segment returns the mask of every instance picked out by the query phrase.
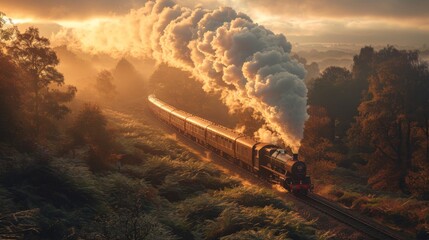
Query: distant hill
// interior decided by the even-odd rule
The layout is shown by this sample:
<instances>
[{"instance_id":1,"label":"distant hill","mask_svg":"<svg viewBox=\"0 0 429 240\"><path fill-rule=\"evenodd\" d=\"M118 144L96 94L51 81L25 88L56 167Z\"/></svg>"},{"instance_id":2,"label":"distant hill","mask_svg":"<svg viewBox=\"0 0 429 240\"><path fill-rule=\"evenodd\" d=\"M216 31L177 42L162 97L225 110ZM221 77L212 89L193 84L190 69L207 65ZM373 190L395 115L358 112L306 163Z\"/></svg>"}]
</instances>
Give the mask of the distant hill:
<instances>
[{"instance_id":1,"label":"distant hill","mask_svg":"<svg viewBox=\"0 0 429 240\"><path fill-rule=\"evenodd\" d=\"M321 51L313 49L306 51L298 51L297 54L305 59L309 62L315 62L318 64L321 71L330 66L336 66L350 68L353 62L353 56L359 53L352 50L333 50Z\"/></svg>"}]
</instances>

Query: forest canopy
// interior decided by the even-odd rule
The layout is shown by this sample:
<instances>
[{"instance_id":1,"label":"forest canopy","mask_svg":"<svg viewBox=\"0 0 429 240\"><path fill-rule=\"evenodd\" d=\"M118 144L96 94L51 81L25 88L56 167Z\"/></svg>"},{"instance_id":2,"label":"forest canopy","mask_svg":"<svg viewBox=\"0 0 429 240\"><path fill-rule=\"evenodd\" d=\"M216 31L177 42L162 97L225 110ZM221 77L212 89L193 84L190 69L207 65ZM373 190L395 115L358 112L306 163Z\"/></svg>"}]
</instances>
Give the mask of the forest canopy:
<instances>
[{"instance_id":1,"label":"forest canopy","mask_svg":"<svg viewBox=\"0 0 429 240\"><path fill-rule=\"evenodd\" d=\"M354 163L364 164L370 185L377 189L399 190L405 193L429 194L426 188L429 183L429 73L428 64L420 59L418 51L397 50L394 46L389 46L377 51L370 47L363 47L359 54L355 56L352 71L337 67L329 67L319 77L314 80L314 86L309 90L310 118L306 124L302 151L310 162L315 161L326 160L335 162L341 166L358 166ZM314 152L312 148L325 153L322 158Z\"/></svg>"}]
</instances>

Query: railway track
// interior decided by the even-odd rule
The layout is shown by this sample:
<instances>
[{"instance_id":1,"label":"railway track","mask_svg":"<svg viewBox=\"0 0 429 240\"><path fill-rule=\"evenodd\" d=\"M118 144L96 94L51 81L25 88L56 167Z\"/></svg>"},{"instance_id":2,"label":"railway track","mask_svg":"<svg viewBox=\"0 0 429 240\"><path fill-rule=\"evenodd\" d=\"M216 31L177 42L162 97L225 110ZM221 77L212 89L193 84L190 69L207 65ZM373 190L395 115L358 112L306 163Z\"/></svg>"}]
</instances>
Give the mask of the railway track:
<instances>
[{"instance_id":1,"label":"railway track","mask_svg":"<svg viewBox=\"0 0 429 240\"><path fill-rule=\"evenodd\" d=\"M360 216L353 212L347 209L316 194L312 193L308 193L307 195L296 195L290 194L299 201L304 203L309 206L332 217L345 224L365 234L374 239L387 240L403 240L410 239L410 236L405 236L390 229L389 228L369 219L366 217ZM184 136L180 135L182 140L194 143L207 150L212 151L208 148L191 140L191 139ZM217 156L223 159L229 163L238 167L239 165L224 157L217 153L213 152ZM272 184L276 184L278 183L265 179L268 183ZM252 174L254 177L256 176ZM170 129L174 130L173 128Z\"/></svg>"},{"instance_id":2,"label":"railway track","mask_svg":"<svg viewBox=\"0 0 429 240\"><path fill-rule=\"evenodd\" d=\"M369 219L366 217L360 216L353 212L345 208L318 195L313 193L309 193L306 195L296 195L290 194L290 195L309 206L332 217L345 224L365 234L374 239L387 240L403 240L410 239L410 236L405 236L390 229L389 228ZM191 140L183 135L181 135L180 139L189 142L191 142L209 151L212 150ZM216 156L223 159L230 164L239 167L241 167L225 157L213 152ZM265 179L268 183L273 184L278 184L278 183ZM257 177L253 173L252 176ZM170 128L174 131L174 128Z\"/></svg>"},{"instance_id":3,"label":"railway track","mask_svg":"<svg viewBox=\"0 0 429 240\"><path fill-rule=\"evenodd\" d=\"M316 194L309 193L306 195L293 195L297 198L302 202L334 218L375 239L390 240L401 240L410 239L410 236L405 236L390 229L380 224L365 217L360 216L353 212Z\"/></svg>"},{"instance_id":4,"label":"railway track","mask_svg":"<svg viewBox=\"0 0 429 240\"><path fill-rule=\"evenodd\" d=\"M316 194L310 193L306 195L298 195L288 194L291 196L301 202L319 211L328 215L366 235L373 239L390 240L400 240L411 239L411 237L404 235L365 217L359 215L347 209ZM207 150L211 150L204 146L179 133L179 137L182 141L191 142ZM228 159L214 152L213 153L217 156L223 159L227 162L233 165L236 165ZM177 132L172 126L160 124L174 132ZM266 181L272 184L274 182Z\"/></svg>"}]
</instances>

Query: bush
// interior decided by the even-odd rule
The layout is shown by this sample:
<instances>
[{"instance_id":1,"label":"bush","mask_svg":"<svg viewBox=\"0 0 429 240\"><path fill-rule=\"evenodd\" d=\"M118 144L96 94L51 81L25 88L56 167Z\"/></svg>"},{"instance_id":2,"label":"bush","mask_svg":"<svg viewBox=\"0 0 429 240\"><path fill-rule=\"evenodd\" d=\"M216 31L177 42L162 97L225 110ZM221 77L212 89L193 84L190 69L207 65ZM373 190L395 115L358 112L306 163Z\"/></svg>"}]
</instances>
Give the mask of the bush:
<instances>
[{"instance_id":1,"label":"bush","mask_svg":"<svg viewBox=\"0 0 429 240\"><path fill-rule=\"evenodd\" d=\"M104 223L103 233L106 239L114 239L137 240L135 239L144 240L150 240L154 239L165 240L174 240L176 239L164 225L159 222L157 218L150 216L138 214L135 214L135 212L126 211L122 211L117 214L109 216Z\"/></svg>"},{"instance_id":2,"label":"bush","mask_svg":"<svg viewBox=\"0 0 429 240\"><path fill-rule=\"evenodd\" d=\"M118 173L110 174L99 178L98 183L100 188L103 192L109 205L116 209L132 209L137 208L142 211L147 212L152 209L157 205L160 204L160 200L158 196L158 191L154 188L145 182L139 179L134 179L130 178Z\"/></svg>"},{"instance_id":3,"label":"bush","mask_svg":"<svg viewBox=\"0 0 429 240\"><path fill-rule=\"evenodd\" d=\"M406 181L407 185L412 193L421 198L425 200L429 200L429 166L424 166L419 170L421 171L410 171L406 179Z\"/></svg>"},{"instance_id":4,"label":"bush","mask_svg":"<svg viewBox=\"0 0 429 240\"><path fill-rule=\"evenodd\" d=\"M89 150L87 160L91 170L98 171L108 169L109 164L109 160L112 160L111 156L118 147L115 141L111 130L107 129L107 120L97 105L86 104L77 116L72 126L68 132L72 139L71 147L74 148L80 146L89 146Z\"/></svg>"},{"instance_id":5,"label":"bush","mask_svg":"<svg viewBox=\"0 0 429 240\"><path fill-rule=\"evenodd\" d=\"M321 160L319 161L314 161L310 164L306 166L308 166L308 171L311 176L313 176L318 177L316 178L322 180L325 182L329 182L329 180L332 180L332 176L331 172L336 168L336 164L335 163L330 161Z\"/></svg>"},{"instance_id":6,"label":"bush","mask_svg":"<svg viewBox=\"0 0 429 240\"><path fill-rule=\"evenodd\" d=\"M142 177L147 181L153 185L161 185L164 181L167 176L179 170L179 166L173 162L173 161L166 157L161 158L159 157L155 157L147 160L142 166Z\"/></svg>"}]
</instances>

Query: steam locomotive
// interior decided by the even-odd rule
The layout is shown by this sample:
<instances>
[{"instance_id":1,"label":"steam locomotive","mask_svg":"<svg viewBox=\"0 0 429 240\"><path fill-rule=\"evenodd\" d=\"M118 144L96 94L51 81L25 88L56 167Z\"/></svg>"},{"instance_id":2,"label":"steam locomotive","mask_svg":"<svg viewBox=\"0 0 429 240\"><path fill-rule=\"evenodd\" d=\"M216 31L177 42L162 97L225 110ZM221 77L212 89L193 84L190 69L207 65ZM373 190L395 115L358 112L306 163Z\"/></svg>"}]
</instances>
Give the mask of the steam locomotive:
<instances>
[{"instance_id":1,"label":"steam locomotive","mask_svg":"<svg viewBox=\"0 0 429 240\"><path fill-rule=\"evenodd\" d=\"M307 174L306 164L298 159L298 154L288 155L285 150L271 144L258 142L251 138L227 128L207 120L178 109L159 100L154 95L148 97L150 110L160 119L172 126L180 132L194 141L210 149L220 155L235 162L244 168L256 174L261 177L277 183L282 186L290 192L297 194L305 194L312 189L311 179Z\"/></svg>"}]
</instances>

